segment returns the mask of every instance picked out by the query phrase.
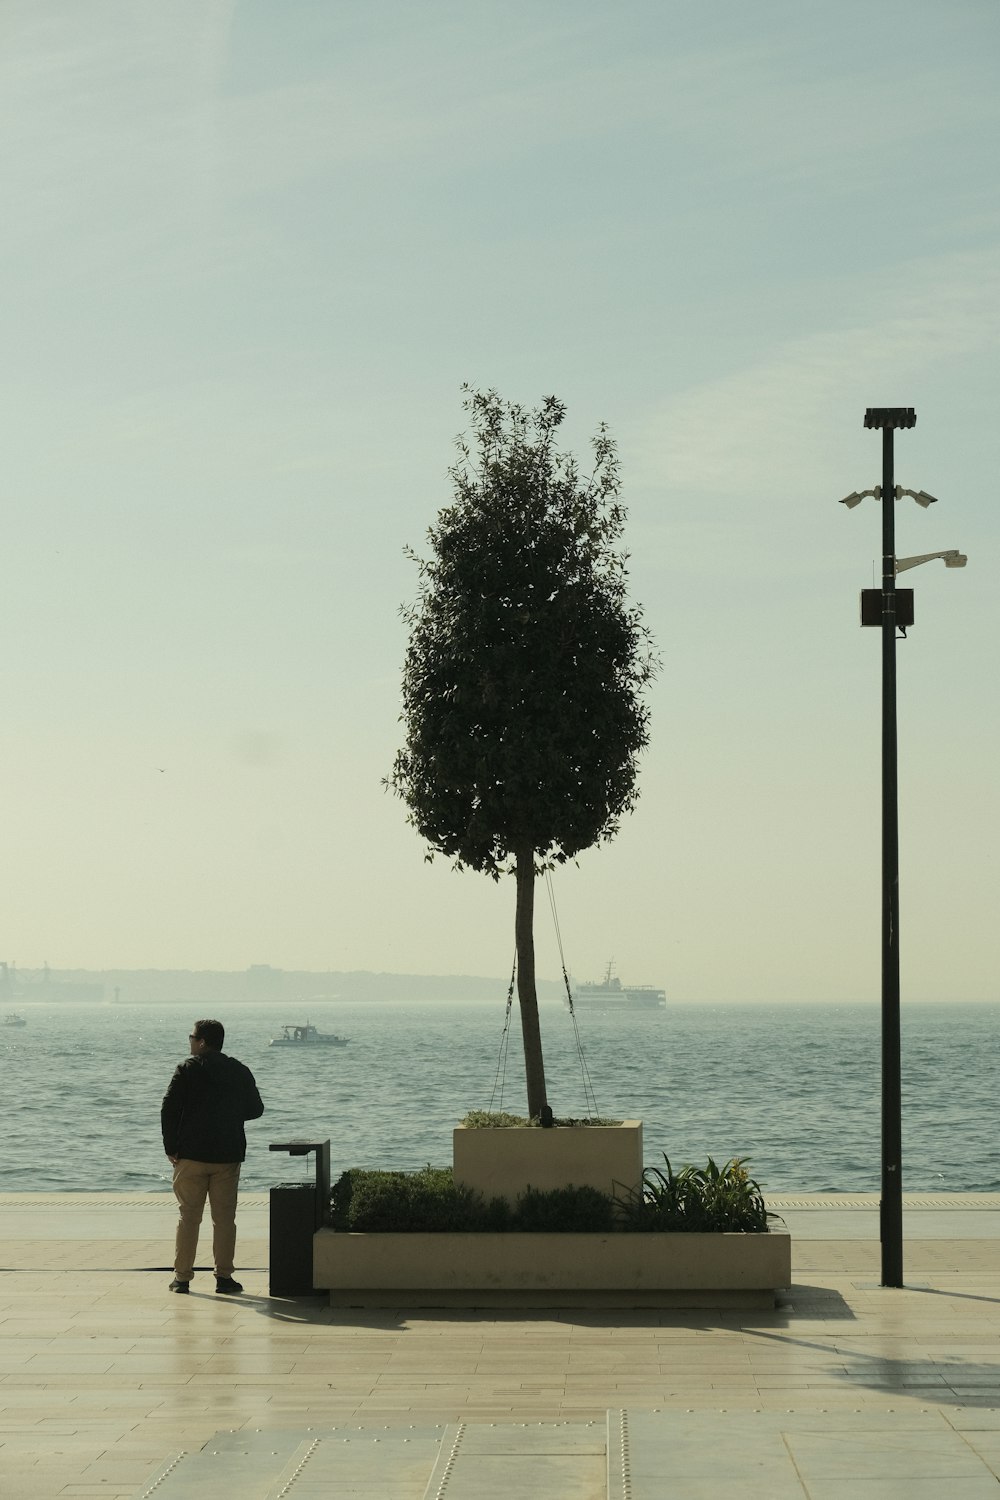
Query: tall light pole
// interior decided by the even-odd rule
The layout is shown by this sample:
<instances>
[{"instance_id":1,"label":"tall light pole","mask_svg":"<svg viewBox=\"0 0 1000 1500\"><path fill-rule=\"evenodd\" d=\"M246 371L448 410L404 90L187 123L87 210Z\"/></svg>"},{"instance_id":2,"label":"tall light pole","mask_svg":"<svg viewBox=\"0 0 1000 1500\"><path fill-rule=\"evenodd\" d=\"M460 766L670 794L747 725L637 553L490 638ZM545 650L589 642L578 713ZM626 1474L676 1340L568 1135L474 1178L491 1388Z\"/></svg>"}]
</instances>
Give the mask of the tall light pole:
<instances>
[{"instance_id":1,"label":"tall light pole","mask_svg":"<svg viewBox=\"0 0 1000 1500\"><path fill-rule=\"evenodd\" d=\"M900 1023L898 791L897 778L896 643L898 625L913 623L910 608L902 619L895 582L897 571L940 556L948 566L962 566L967 559L956 551L897 560L895 554L894 501L906 493L925 508L936 501L924 491L897 490L894 481L893 431L914 426L917 419L913 408L870 408L865 412L864 427L882 430L882 481L880 489L853 493L841 502L851 508L869 494L882 501L882 584L879 596L882 643L882 933L882 1164L880 1218L882 1286L903 1287L901 1064ZM905 591L907 607L913 602L911 591ZM863 596L862 621L867 621Z\"/></svg>"},{"instance_id":2,"label":"tall light pole","mask_svg":"<svg viewBox=\"0 0 1000 1500\"><path fill-rule=\"evenodd\" d=\"M883 1287L902 1287L903 1277L900 983L899 952L899 883L896 672L896 631L893 430L915 426L915 411L910 408L868 408L864 427L882 430L882 744L882 1164L880 1231Z\"/></svg>"}]
</instances>

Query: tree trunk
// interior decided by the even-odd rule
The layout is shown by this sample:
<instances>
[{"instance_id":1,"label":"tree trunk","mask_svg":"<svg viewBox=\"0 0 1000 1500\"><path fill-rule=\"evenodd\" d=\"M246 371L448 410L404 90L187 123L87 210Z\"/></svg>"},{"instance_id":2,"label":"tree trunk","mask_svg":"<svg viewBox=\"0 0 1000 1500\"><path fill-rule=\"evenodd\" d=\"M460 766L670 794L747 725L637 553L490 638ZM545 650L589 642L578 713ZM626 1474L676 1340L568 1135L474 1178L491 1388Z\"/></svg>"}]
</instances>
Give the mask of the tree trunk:
<instances>
[{"instance_id":1,"label":"tree trunk","mask_svg":"<svg viewBox=\"0 0 1000 1500\"><path fill-rule=\"evenodd\" d=\"M536 990L533 929L534 885L534 848L529 845L516 850L516 882L517 890L515 932L517 959L517 984L525 1059L528 1113L530 1117L538 1116L547 1101Z\"/></svg>"}]
</instances>

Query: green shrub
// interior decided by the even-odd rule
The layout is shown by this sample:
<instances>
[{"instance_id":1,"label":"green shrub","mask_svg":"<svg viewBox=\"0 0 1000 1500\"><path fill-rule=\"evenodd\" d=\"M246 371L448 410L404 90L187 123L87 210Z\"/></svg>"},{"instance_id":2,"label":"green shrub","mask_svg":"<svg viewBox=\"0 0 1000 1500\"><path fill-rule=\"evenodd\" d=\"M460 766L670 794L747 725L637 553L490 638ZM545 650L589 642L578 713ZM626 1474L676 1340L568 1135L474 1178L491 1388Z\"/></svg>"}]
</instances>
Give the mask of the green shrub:
<instances>
[{"instance_id":1,"label":"green shrub","mask_svg":"<svg viewBox=\"0 0 1000 1500\"><path fill-rule=\"evenodd\" d=\"M467 1128L479 1129L492 1128L520 1128L530 1126L532 1122L529 1118L504 1112L493 1112L482 1110L475 1110L469 1112L460 1123Z\"/></svg>"},{"instance_id":2,"label":"green shrub","mask_svg":"<svg viewBox=\"0 0 1000 1500\"><path fill-rule=\"evenodd\" d=\"M529 1188L517 1201L512 1218L511 1228L524 1232L562 1232L599 1233L613 1231L617 1226L614 1199L593 1188L569 1186L549 1191L539 1191Z\"/></svg>"},{"instance_id":3,"label":"green shrub","mask_svg":"<svg viewBox=\"0 0 1000 1500\"><path fill-rule=\"evenodd\" d=\"M481 1216L479 1196L469 1189L456 1187L451 1168L428 1167L413 1173L355 1169L345 1172L334 1186L331 1197L331 1222L335 1228L367 1232L441 1232L473 1229Z\"/></svg>"},{"instance_id":4,"label":"green shrub","mask_svg":"<svg viewBox=\"0 0 1000 1500\"><path fill-rule=\"evenodd\" d=\"M748 1175L745 1158L733 1158L721 1168L709 1157L707 1167L684 1166L676 1173L664 1153L666 1169L646 1168L641 1185L624 1199L615 1199L592 1188L569 1186L545 1192L529 1188L512 1207L503 1197L487 1200L469 1188L455 1186L452 1169L427 1166L416 1173L348 1169L333 1186L330 1225L337 1230L355 1232L563 1232L567 1233L648 1232L767 1232L770 1214L766 1209L759 1184Z\"/></svg>"},{"instance_id":5,"label":"green shrub","mask_svg":"<svg viewBox=\"0 0 1000 1500\"><path fill-rule=\"evenodd\" d=\"M733 1158L721 1168L709 1157L706 1169L687 1165L675 1174L668 1157L664 1154L666 1169L648 1168L644 1171L641 1187L620 1205L624 1229L635 1232L663 1231L676 1232L768 1232L770 1215L766 1209L759 1184L748 1175L745 1158Z\"/></svg>"},{"instance_id":6,"label":"green shrub","mask_svg":"<svg viewBox=\"0 0 1000 1500\"><path fill-rule=\"evenodd\" d=\"M546 1192L529 1189L513 1207L503 1198L486 1199L472 1190L455 1186L451 1169L427 1167L414 1173L352 1169L344 1173L331 1190L331 1223L335 1229L354 1232L604 1232L614 1227L614 1200L593 1189L568 1187Z\"/></svg>"},{"instance_id":7,"label":"green shrub","mask_svg":"<svg viewBox=\"0 0 1000 1500\"><path fill-rule=\"evenodd\" d=\"M540 1128L539 1117L529 1117L511 1114L506 1112L492 1112L480 1110L473 1110L468 1113L460 1123L467 1128L475 1129L498 1128ZM553 1122L554 1126L617 1126L623 1124L622 1120L600 1117L579 1119L571 1118L556 1118Z\"/></svg>"}]
</instances>

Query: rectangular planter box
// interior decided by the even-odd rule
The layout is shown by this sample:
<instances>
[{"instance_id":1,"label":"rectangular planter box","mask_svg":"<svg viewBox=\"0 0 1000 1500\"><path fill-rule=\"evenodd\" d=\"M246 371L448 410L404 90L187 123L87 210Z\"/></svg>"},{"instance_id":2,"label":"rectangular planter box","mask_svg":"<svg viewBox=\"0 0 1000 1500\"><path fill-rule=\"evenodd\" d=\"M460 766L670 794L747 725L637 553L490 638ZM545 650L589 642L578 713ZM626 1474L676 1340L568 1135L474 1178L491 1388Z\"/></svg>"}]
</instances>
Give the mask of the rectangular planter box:
<instances>
[{"instance_id":1,"label":"rectangular planter box","mask_svg":"<svg viewBox=\"0 0 1000 1500\"><path fill-rule=\"evenodd\" d=\"M570 1186L591 1187L618 1197L640 1186L643 1169L642 1121L630 1120L614 1126L570 1126L474 1129L459 1125L453 1131L453 1169L456 1184L474 1189L488 1199L501 1196L512 1202L529 1187L544 1191Z\"/></svg>"},{"instance_id":2,"label":"rectangular planter box","mask_svg":"<svg viewBox=\"0 0 1000 1500\"><path fill-rule=\"evenodd\" d=\"M314 1237L314 1286L330 1290L332 1304L340 1306L733 1306L773 1306L775 1291L789 1286L791 1275L790 1237L784 1231L761 1234L502 1234L344 1233L323 1227Z\"/></svg>"}]
</instances>

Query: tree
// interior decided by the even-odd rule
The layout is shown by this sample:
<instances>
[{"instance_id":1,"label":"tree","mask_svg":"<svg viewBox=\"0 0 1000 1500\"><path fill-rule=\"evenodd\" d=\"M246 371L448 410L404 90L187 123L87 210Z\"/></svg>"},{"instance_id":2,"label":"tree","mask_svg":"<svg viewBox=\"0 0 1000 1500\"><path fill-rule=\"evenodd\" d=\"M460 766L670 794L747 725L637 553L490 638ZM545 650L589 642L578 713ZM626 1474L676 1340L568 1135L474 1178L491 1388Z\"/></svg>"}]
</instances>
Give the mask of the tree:
<instances>
[{"instance_id":1,"label":"tree","mask_svg":"<svg viewBox=\"0 0 1000 1500\"><path fill-rule=\"evenodd\" d=\"M639 608L627 602L627 555L616 548L625 524L615 444L603 423L593 440L593 468L584 478L571 455L558 452L554 442L566 408L554 395L530 412L490 391L463 388L473 441L458 437L459 460L449 471L455 497L428 533L431 557L419 559L418 601L402 611L410 630L401 687L406 738L386 783L408 804L408 819L435 852L495 878L512 870L516 877L516 953L529 1114L535 1117L547 1103L535 981L533 925L534 875L616 835L621 817L636 803L637 758L648 742L648 712L640 693L657 670L652 641Z\"/></svg>"}]
</instances>

